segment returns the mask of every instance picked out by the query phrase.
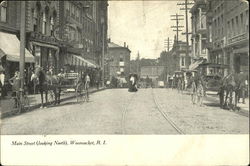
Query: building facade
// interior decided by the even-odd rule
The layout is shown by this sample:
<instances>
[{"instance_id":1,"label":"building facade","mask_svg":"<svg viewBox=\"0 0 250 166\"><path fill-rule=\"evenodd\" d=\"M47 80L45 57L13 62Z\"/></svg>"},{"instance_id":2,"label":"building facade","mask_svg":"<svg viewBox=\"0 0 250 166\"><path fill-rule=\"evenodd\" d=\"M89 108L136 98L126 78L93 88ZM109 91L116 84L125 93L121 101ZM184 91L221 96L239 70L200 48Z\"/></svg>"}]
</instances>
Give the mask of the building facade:
<instances>
[{"instance_id":1,"label":"building facade","mask_svg":"<svg viewBox=\"0 0 250 166\"><path fill-rule=\"evenodd\" d=\"M35 65L43 67L46 71L50 70L56 73L58 70L60 55L59 56L60 44L56 40L53 34L55 26L59 24L59 1L26 1L26 30L27 36L26 38L27 48L31 51L35 58Z\"/></svg>"},{"instance_id":2,"label":"building facade","mask_svg":"<svg viewBox=\"0 0 250 166\"><path fill-rule=\"evenodd\" d=\"M213 70L211 68L209 72L213 74L227 75L229 72L231 73L243 71L248 74L248 67L249 65L247 60L249 56L248 52L249 44L249 32L248 34L249 26L248 28L249 21L248 10L249 12L248 2L242 0L238 0L228 1L227 0L217 1L209 0L211 1L207 1L207 14L209 27L208 31L209 37L208 45L210 57L209 62L215 66Z\"/></svg>"},{"instance_id":3,"label":"building facade","mask_svg":"<svg viewBox=\"0 0 250 166\"><path fill-rule=\"evenodd\" d=\"M16 71L19 71L20 51L20 40L19 42L20 34L20 27L21 19L20 15L21 11L21 3L19 0L18 2L12 1L2 1L0 4L0 66L3 67L5 74L6 80L7 80L13 76ZM28 70L30 66L32 66L34 62L34 58L32 54L26 48L25 52L26 56L25 57L25 67L26 71Z\"/></svg>"},{"instance_id":4,"label":"building facade","mask_svg":"<svg viewBox=\"0 0 250 166\"><path fill-rule=\"evenodd\" d=\"M110 78L106 78L109 80L113 77L120 77L127 78L130 72L130 54L131 52L125 42L123 47L116 44L112 42L109 42L108 45L108 51L107 58L111 60L108 64L108 68L107 69L109 77Z\"/></svg>"}]
</instances>

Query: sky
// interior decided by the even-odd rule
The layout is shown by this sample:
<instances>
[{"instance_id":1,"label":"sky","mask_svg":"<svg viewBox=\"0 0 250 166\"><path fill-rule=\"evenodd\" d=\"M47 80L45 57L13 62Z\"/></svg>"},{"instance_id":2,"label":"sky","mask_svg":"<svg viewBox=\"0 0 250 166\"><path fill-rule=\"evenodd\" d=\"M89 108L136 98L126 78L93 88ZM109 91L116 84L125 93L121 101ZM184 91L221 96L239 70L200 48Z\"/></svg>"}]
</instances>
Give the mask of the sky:
<instances>
[{"instance_id":1,"label":"sky","mask_svg":"<svg viewBox=\"0 0 250 166\"><path fill-rule=\"evenodd\" d=\"M125 41L131 51L131 59L136 59L138 51L140 54L140 58L158 58L163 50L167 50L164 47L164 41L169 37L173 44L175 32L174 33L170 26L176 26L176 21L170 19L174 17L169 16L177 13L178 14L183 14L183 18L185 19L185 11L180 9L181 6L177 6L177 3L183 3L184 1L177 0L175 1L171 0L159 1L145 1L109 1L108 16L108 36L112 42L122 46ZM186 40L184 35L180 34L185 31L185 20L181 20L179 25L184 26L183 31L179 33L179 40ZM189 13L189 24L191 20ZM189 27L189 32L191 30Z\"/></svg>"}]
</instances>

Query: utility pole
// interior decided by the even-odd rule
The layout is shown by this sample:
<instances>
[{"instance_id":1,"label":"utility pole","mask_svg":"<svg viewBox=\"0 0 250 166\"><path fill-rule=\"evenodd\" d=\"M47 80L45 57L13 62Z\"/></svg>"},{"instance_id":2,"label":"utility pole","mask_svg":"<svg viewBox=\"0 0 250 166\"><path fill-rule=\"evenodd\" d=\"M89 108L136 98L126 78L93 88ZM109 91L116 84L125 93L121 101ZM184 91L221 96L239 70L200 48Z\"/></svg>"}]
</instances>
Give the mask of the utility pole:
<instances>
[{"instance_id":1,"label":"utility pole","mask_svg":"<svg viewBox=\"0 0 250 166\"><path fill-rule=\"evenodd\" d=\"M172 31L176 31L177 35L176 33L176 41L178 45L178 41L179 37L178 38L179 34L178 36L179 32L179 31L183 31L179 28L183 28L185 26L179 26L179 21L181 20L185 20L183 18L179 18L185 15L178 15L177 12L175 15L171 15L171 17L175 17L174 18L170 20L176 20L176 26L171 26L171 28L175 29Z\"/></svg>"},{"instance_id":2,"label":"utility pole","mask_svg":"<svg viewBox=\"0 0 250 166\"><path fill-rule=\"evenodd\" d=\"M20 101L23 101L23 95L25 76L24 77L25 58L25 53L26 37L26 27L25 29L26 21L26 3L25 1L21 1L21 14L20 31L20 59L19 64L20 80L20 84L21 82L20 89L21 89L20 96Z\"/></svg>"},{"instance_id":3,"label":"utility pole","mask_svg":"<svg viewBox=\"0 0 250 166\"><path fill-rule=\"evenodd\" d=\"M164 47L167 48L168 53L170 49L170 44L172 44L169 38L169 36L167 40L164 40Z\"/></svg>"},{"instance_id":4,"label":"utility pole","mask_svg":"<svg viewBox=\"0 0 250 166\"><path fill-rule=\"evenodd\" d=\"M180 10L185 10L185 14L186 26L186 32L181 34L187 35L186 36L186 56L190 55L189 54L189 33L190 35L188 28L188 10L190 10L190 8L188 8L188 5L192 5L195 3L187 2L189 0L185 0L185 3L179 3L176 5L185 6L185 8L180 8Z\"/></svg>"},{"instance_id":5,"label":"utility pole","mask_svg":"<svg viewBox=\"0 0 250 166\"><path fill-rule=\"evenodd\" d=\"M137 74L139 77L140 67L140 63L139 65L140 61L140 55L138 50L137 59Z\"/></svg>"}]
</instances>

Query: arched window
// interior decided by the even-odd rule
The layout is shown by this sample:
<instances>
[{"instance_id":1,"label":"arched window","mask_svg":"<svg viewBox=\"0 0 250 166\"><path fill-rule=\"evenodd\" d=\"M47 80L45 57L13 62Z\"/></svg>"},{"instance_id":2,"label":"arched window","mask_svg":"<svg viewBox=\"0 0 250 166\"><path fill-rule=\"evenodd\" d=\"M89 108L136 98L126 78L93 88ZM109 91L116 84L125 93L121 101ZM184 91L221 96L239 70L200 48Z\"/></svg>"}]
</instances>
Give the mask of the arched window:
<instances>
[{"instance_id":1,"label":"arched window","mask_svg":"<svg viewBox=\"0 0 250 166\"><path fill-rule=\"evenodd\" d=\"M34 9L32 9L32 14L33 26L33 30L34 32L38 32L41 28L40 27L40 15L41 7L40 3L36 3L36 5Z\"/></svg>"},{"instance_id":2,"label":"arched window","mask_svg":"<svg viewBox=\"0 0 250 166\"><path fill-rule=\"evenodd\" d=\"M42 34L46 34L47 32L47 28L48 24L47 26L48 22L47 23L48 20L49 8L47 7L46 6L45 10L42 15Z\"/></svg>"},{"instance_id":3,"label":"arched window","mask_svg":"<svg viewBox=\"0 0 250 166\"><path fill-rule=\"evenodd\" d=\"M0 17L1 15L0 20L2 22L6 22L7 20L7 3L8 2L4 1L2 3L1 1L0 10Z\"/></svg>"},{"instance_id":4,"label":"arched window","mask_svg":"<svg viewBox=\"0 0 250 166\"><path fill-rule=\"evenodd\" d=\"M56 16L57 16L56 12L54 11L52 16L50 18L50 34L52 37L53 33L56 20Z\"/></svg>"}]
</instances>

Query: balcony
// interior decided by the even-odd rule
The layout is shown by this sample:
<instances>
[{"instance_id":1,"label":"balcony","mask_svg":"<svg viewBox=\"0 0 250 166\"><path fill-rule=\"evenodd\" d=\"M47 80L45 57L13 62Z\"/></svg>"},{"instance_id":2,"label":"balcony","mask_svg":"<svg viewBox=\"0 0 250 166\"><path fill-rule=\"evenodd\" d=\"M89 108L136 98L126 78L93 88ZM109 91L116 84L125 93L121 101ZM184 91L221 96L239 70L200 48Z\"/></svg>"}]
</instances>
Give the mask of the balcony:
<instances>
[{"instance_id":1,"label":"balcony","mask_svg":"<svg viewBox=\"0 0 250 166\"><path fill-rule=\"evenodd\" d=\"M242 33L244 34L237 35L232 37L228 39L228 45L230 45L242 42L246 40L248 40L248 34L246 33Z\"/></svg>"}]
</instances>

